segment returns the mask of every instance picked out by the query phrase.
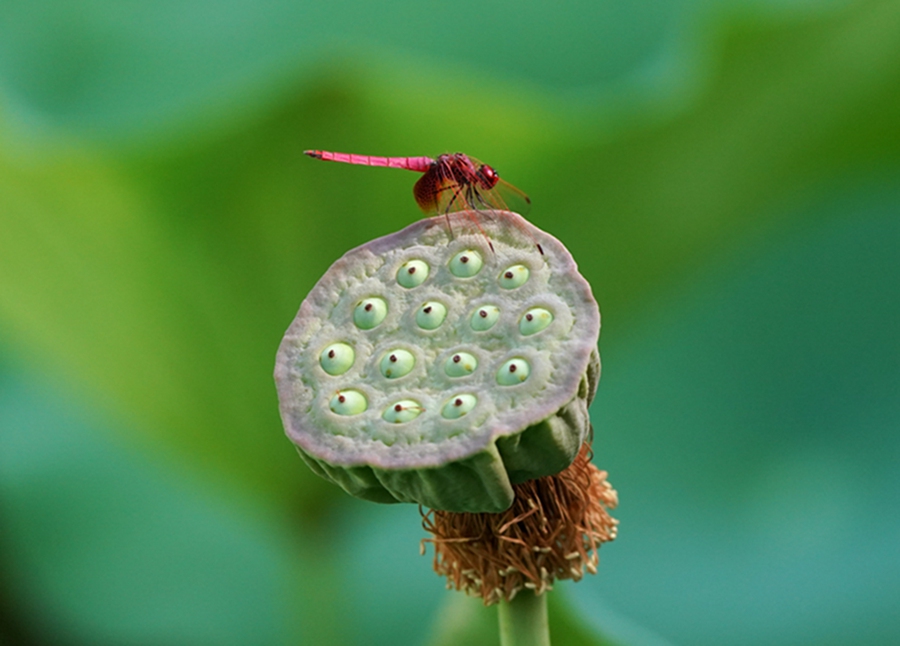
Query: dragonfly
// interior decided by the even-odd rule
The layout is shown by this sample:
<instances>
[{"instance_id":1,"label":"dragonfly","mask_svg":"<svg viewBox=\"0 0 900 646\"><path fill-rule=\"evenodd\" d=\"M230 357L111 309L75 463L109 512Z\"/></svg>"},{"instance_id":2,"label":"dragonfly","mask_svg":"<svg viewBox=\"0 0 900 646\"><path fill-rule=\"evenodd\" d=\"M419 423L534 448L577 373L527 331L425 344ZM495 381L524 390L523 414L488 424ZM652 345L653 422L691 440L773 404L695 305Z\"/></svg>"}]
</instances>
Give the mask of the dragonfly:
<instances>
[{"instance_id":1,"label":"dragonfly","mask_svg":"<svg viewBox=\"0 0 900 646\"><path fill-rule=\"evenodd\" d=\"M463 153L442 154L435 158L425 156L413 157L384 157L341 153L317 150L308 150L303 153L315 159L361 165L404 169L422 173L412 190L418 206L426 213L445 216L451 235L452 231L449 213L462 211L485 237L493 252L493 245L478 221L478 216L489 217L497 213L515 210L523 216L529 210L531 202L526 194L502 179L493 167ZM535 243L539 251L544 254L540 244ZM533 239L529 231L524 232Z\"/></svg>"}]
</instances>

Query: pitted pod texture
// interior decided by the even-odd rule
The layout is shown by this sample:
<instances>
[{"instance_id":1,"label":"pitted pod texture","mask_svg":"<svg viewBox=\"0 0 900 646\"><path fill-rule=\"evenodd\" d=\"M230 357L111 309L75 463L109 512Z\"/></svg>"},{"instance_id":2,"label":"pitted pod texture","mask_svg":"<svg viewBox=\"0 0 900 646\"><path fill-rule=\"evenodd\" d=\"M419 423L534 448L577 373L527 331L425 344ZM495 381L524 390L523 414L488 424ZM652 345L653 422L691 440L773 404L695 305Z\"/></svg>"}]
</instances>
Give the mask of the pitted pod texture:
<instances>
[{"instance_id":1,"label":"pitted pod texture","mask_svg":"<svg viewBox=\"0 0 900 646\"><path fill-rule=\"evenodd\" d=\"M332 265L303 302L280 346L275 373L285 431L312 469L357 497L384 502L408 501L451 511L501 511L512 503L511 484L559 472L571 463L591 429L587 410L599 379L599 359L596 349L601 317L591 291L563 244L512 212L451 214L452 238L446 217L430 218L354 249Z\"/></svg>"}]
</instances>

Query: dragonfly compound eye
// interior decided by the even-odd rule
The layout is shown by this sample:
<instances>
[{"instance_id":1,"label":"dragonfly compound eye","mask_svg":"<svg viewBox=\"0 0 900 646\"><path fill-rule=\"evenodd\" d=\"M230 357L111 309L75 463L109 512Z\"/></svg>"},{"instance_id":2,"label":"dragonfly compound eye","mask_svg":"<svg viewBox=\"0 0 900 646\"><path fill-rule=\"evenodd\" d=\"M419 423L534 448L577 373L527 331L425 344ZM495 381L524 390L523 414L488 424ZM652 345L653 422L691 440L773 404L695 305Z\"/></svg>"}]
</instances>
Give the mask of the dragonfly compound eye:
<instances>
[{"instance_id":1,"label":"dragonfly compound eye","mask_svg":"<svg viewBox=\"0 0 900 646\"><path fill-rule=\"evenodd\" d=\"M479 175L486 186L486 188L493 188L498 182L500 178L498 173L490 166L484 163L479 170Z\"/></svg>"},{"instance_id":2,"label":"dragonfly compound eye","mask_svg":"<svg viewBox=\"0 0 900 646\"><path fill-rule=\"evenodd\" d=\"M302 304L279 347L275 373L282 419L287 435L314 471L359 498L382 502L412 502L434 509L461 512L500 512L513 504L513 485L561 472L571 464L591 432L588 411L599 377L599 312L590 288L562 243L514 214L479 219L480 229L472 231L461 225L472 212L450 213L456 237L446 236L447 219L423 220L347 253L324 274ZM476 172L487 181L497 182L495 170L483 164Z\"/></svg>"}]
</instances>

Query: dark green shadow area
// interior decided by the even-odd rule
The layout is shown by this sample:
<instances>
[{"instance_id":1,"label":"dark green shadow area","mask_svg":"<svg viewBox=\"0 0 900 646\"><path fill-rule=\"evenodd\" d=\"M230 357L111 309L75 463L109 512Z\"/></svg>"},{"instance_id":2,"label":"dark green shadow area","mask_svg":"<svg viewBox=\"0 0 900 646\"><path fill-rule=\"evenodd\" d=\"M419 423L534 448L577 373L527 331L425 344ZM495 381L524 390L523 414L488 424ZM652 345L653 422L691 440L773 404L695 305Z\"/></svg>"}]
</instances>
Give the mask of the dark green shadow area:
<instances>
[{"instance_id":1,"label":"dark green shadow area","mask_svg":"<svg viewBox=\"0 0 900 646\"><path fill-rule=\"evenodd\" d=\"M190 479L136 450L111 443L103 424L47 385L7 371L0 373L0 564L4 579L6 615L17 620L16 639L34 643L91 644L286 644L303 634L290 607L301 595L293 589L300 560L289 541L287 531L262 513L246 509L251 500L226 500L209 494Z\"/></svg>"},{"instance_id":2,"label":"dark green shadow area","mask_svg":"<svg viewBox=\"0 0 900 646\"><path fill-rule=\"evenodd\" d=\"M375 646L390 646L394 644L420 644L424 642L445 593L443 582L431 570L431 556L420 556L419 541L425 536L417 506L410 504L383 505L361 501L346 496L334 517L333 530L339 538L335 547L341 558L341 569L336 573L346 608L352 609L354 623L351 643Z\"/></svg>"}]
</instances>

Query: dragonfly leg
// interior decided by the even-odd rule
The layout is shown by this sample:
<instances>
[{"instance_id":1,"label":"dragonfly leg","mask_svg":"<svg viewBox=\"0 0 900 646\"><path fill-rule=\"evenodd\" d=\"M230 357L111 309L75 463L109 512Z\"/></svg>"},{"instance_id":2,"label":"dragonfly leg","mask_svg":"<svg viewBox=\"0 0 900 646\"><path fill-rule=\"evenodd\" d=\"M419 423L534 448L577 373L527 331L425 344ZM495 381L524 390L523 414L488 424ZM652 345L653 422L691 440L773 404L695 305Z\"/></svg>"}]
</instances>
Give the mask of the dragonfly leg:
<instances>
[{"instance_id":1,"label":"dragonfly leg","mask_svg":"<svg viewBox=\"0 0 900 646\"><path fill-rule=\"evenodd\" d=\"M482 214L485 217L487 217L487 212L474 206L477 202L484 206L489 206L475 188L471 185L468 185L466 192L466 200L469 205L472 206L476 213ZM495 252L491 239L483 229L478 221L477 217L470 216L470 218L477 228L487 241L490 249Z\"/></svg>"},{"instance_id":2,"label":"dragonfly leg","mask_svg":"<svg viewBox=\"0 0 900 646\"><path fill-rule=\"evenodd\" d=\"M457 184L455 185L450 185L442 187L438 192L441 192L445 190L453 190L453 194L444 210L444 213L451 239L454 239L451 221L449 215L452 210L452 207L459 197L462 189L461 185Z\"/></svg>"},{"instance_id":3,"label":"dragonfly leg","mask_svg":"<svg viewBox=\"0 0 900 646\"><path fill-rule=\"evenodd\" d=\"M449 212L453 210L453 206L460 196L463 189L463 185L459 184L445 186L440 190L453 190L453 195L445 208L445 212Z\"/></svg>"}]
</instances>

